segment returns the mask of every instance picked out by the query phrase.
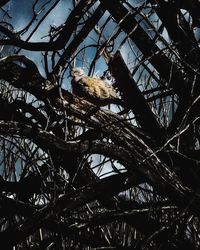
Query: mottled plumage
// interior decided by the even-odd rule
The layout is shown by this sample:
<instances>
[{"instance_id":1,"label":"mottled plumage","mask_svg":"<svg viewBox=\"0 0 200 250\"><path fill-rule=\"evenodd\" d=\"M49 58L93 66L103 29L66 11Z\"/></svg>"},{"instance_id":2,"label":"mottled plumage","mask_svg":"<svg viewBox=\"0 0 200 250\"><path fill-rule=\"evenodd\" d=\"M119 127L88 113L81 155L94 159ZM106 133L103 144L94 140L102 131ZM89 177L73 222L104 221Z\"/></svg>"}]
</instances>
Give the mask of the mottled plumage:
<instances>
[{"instance_id":1,"label":"mottled plumage","mask_svg":"<svg viewBox=\"0 0 200 250\"><path fill-rule=\"evenodd\" d=\"M84 75L84 71L80 68L75 68L71 70L72 82L72 90L74 94L84 98L85 99L91 102L96 105L100 106L104 106L112 103L122 105L122 101L118 96L114 88L110 85L104 82L103 80L91 77L86 76Z\"/></svg>"}]
</instances>

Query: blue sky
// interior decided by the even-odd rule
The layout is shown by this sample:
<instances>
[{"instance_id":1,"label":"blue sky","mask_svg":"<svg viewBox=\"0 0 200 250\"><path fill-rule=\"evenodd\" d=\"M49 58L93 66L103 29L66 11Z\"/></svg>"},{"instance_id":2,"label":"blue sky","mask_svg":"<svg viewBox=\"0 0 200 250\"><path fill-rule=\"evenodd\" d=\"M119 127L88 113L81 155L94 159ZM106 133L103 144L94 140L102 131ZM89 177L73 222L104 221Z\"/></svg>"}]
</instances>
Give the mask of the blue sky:
<instances>
[{"instance_id":1,"label":"blue sky","mask_svg":"<svg viewBox=\"0 0 200 250\"><path fill-rule=\"evenodd\" d=\"M30 41L34 42L43 41L47 41L48 39L46 36L48 33L50 26L58 27L60 25L65 22L72 8L72 0L60 0L56 7L55 7L32 37ZM14 30L18 31L26 26L29 21L31 20L33 12L32 10L32 6L35 0L23 0L21 1L17 0L13 0L3 7L5 10L9 10L9 12L12 17L12 19L7 18L5 21L11 22L14 28ZM84 40L78 49L79 50L85 46L92 46L86 48L83 53L79 54L75 61L76 66L84 67L86 74L88 68L91 64L96 52L96 48L92 45L95 45L98 37L94 31L91 31L87 38ZM121 52L127 65L133 70L137 62L135 61L136 55L140 54L137 49L135 45L130 40L130 43L126 42L121 48ZM44 68L43 63L43 58L40 52L36 52L28 51L21 50L20 53L25 55L33 60L37 64L40 71L43 76L45 76ZM107 68L107 66L103 58L100 58L96 63L94 71L94 74L100 77ZM106 26L103 33L106 40L113 34L117 31L115 23L111 20ZM115 39L115 47L114 51L118 49L122 41L126 35L122 31L116 41ZM69 73L67 70L64 76L64 83L63 87L70 88L70 79L67 79ZM107 11L99 22L100 26L104 24L109 15ZM22 38L26 39L37 23L38 22L34 22L30 29L30 31L24 34ZM40 0L38 5L36 5L36 10L38 11L42 5L48 1L44 0ZM129 3L134 2L135 6L139 6L144 1L138 0L130 0ZM144 72L144 77L142 77L139 84L142 86L147 73ZM167 33L165 29L163 32L163 38L168 39ZM133 77L137 80L138 75L140 71ZM55 0L51 1L51 5L57 1ZM41 12L42 17L45 11ZM153 34L150 30L149 33Z\"/></svg>"}]
</instances>

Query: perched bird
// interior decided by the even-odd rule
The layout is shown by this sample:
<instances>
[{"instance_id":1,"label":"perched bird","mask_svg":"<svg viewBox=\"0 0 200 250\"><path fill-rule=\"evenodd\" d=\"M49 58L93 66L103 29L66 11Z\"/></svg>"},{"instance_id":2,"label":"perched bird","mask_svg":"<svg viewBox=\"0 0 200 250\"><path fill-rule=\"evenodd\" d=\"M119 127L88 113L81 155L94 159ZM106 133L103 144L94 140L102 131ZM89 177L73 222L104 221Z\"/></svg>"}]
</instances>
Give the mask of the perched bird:
<instances>
[{"instance_id":1,"label":"perched bird","mask_svg":"<svg viewBox=\"0 0 200 250\"><path fill-rule=\"evenodd\" d=\"M84 72L82 68L74 68L71 70L72 82L72 92L76 95L80 97L84 98L88 101L98 106L104 106L112 103L114 104L123 105L123 101L119 98L115 90L112 86L100 79L95 78L91 77L85 76Z\"/></svg>"}]
</instances>

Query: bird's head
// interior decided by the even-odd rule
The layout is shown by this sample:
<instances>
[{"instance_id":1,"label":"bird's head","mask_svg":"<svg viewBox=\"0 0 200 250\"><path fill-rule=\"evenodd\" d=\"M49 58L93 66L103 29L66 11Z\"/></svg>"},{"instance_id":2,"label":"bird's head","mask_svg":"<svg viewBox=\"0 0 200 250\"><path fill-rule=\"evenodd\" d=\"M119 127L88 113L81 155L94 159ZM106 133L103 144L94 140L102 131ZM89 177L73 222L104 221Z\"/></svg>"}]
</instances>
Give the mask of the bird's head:
<instances>
[{"instance_id":1,"label":"bird's head","mask_svg":"<svg viewBox=\"0 0 200 250\"><path fill-rule=\"evenodd\" d=\"M70 73L72 77L76 80L77 80L83 77L84 76L84 72L82 68L73 68Z\"/></svg>"}]
</instances>

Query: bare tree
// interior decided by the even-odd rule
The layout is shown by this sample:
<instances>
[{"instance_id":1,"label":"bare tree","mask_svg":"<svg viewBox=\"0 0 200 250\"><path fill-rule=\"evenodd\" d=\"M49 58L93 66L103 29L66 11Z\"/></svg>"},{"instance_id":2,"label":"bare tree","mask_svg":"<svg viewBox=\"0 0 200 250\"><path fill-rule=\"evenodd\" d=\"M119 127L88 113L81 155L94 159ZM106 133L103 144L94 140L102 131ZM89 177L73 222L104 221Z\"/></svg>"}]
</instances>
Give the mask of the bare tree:
<instances>
[{"instance_id":1,"label":"bare tree","mask_svg":"<svg viewBox=\"0 0 200 250\"><path fill-rule=\"evenodd\" d=\"M123 0L79 0L63 1L59 0L41 1L37 0L26 2L21 1L20 9L29 17L21 26L15 22L18 11L18 1L0 1L1 12L0 35L1 56L0 61L0 144L1 150L0 187L1 191L0 202L0 242L4 249L170 249L200 249L200 232L199 228L200 208L200 134L199 130L200 90L200 50L199 46L200 18L200 4L198 0L167 1L163 0ZM75 65L84 68L88 76L100 78L115 88L122 101L122 105L112 104L104 107L100 107L84 98L71 93L70 72ZM62 23L56 21L60 14L61 6L65 8Z\"/></svg>"}]
</instances>

